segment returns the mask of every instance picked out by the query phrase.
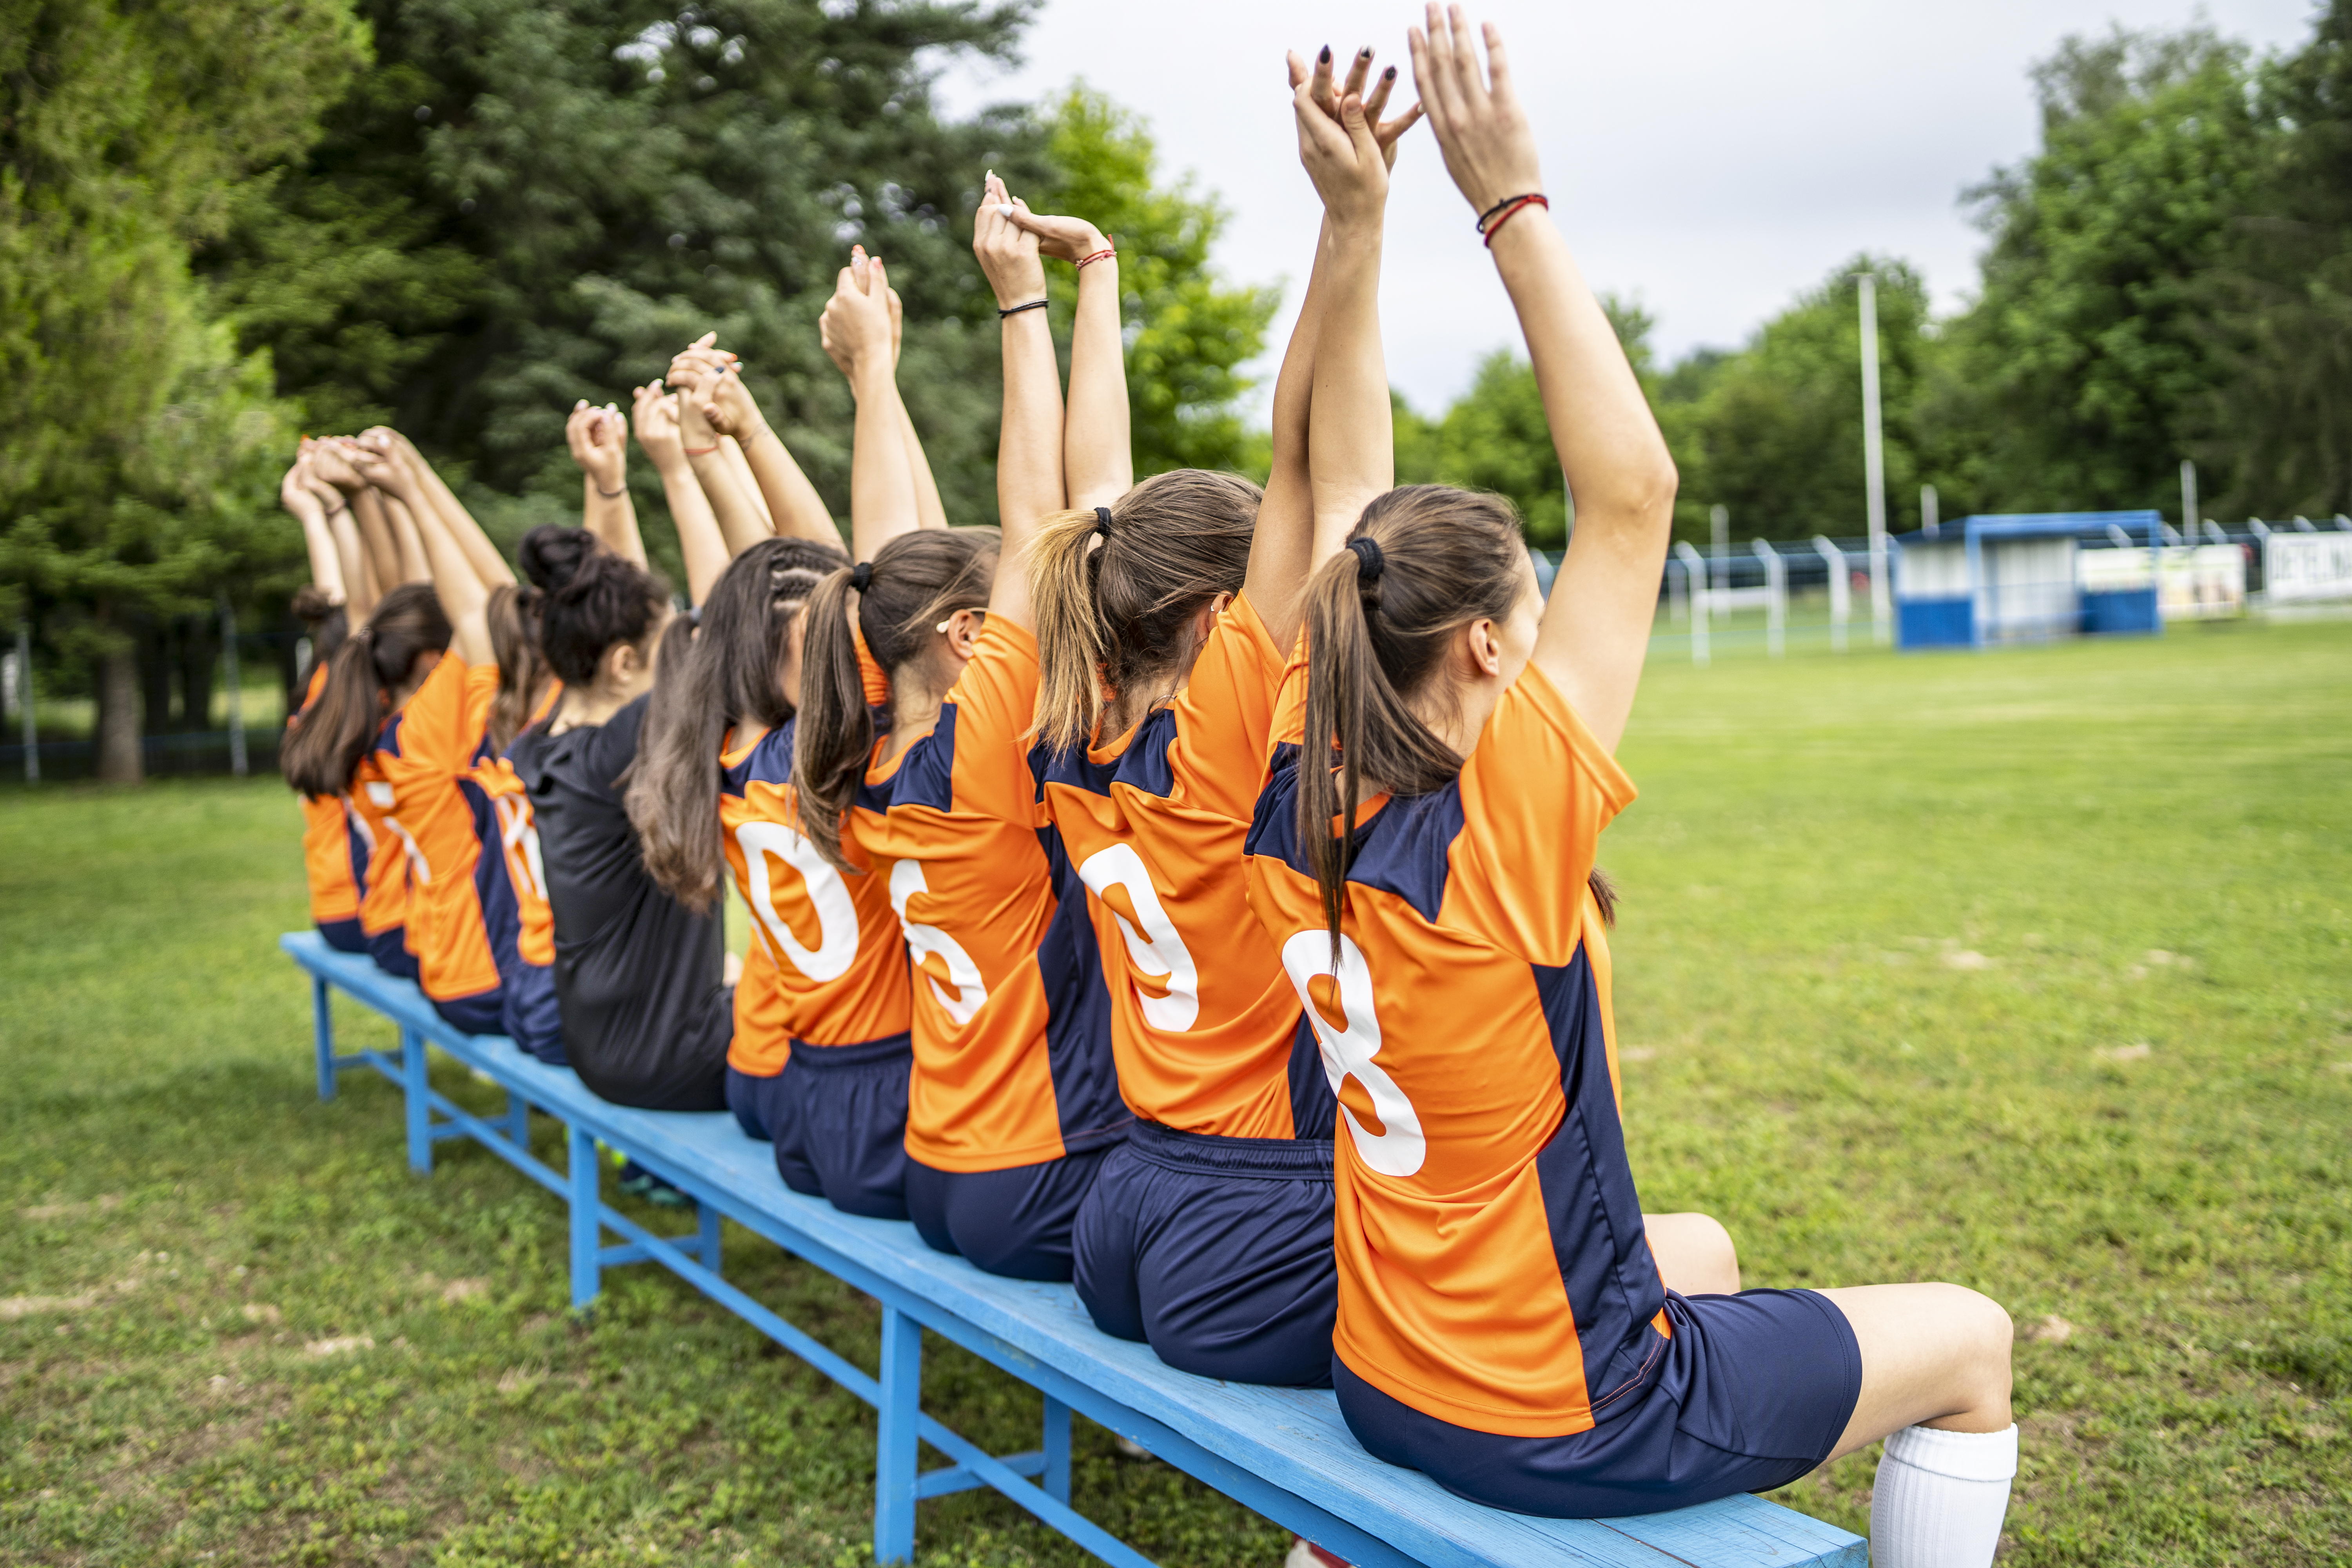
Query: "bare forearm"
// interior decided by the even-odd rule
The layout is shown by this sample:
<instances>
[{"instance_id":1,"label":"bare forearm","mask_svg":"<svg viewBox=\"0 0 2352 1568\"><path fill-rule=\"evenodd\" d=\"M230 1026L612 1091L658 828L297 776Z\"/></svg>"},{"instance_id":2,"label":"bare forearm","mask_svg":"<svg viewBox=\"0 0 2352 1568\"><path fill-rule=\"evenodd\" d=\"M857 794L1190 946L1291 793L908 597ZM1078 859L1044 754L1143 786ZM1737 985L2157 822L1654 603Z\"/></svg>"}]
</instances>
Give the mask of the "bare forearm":
<instances>
[{"instance_id":1,"label":"bare forearm","mask_svg":"<svg viewBox=\"0 0 2352 1568\"><path fill-rule=\"evenodd\" d=\"M915 496L919 526L928 529L943 529L949 526L943 501L919 434L901 395L898 402Z\"/></svg>"},{"instance_id":2,"label":"bare forearm","mask_svg":"<svg viewBox=\"0 0 2352 1568\"><path fill-rule=\"evenodd\" d=\"M780 536L838 542L839 533L821 497L773 428L763 425L745 435L741 444L745 459L772 516Z\"/></svg>"},{"instance_id":3,"label":"bare forearm","mask_svg":"<svg viewBox=\"0 0 2352 1568\"><path fill-rule=\"evenodd\" d=\"M718 521L688 463L681 458L657 464L688 576L690 603L698 606L705 603L710 589L724 571L730 558Z\"/></svg>"},{"instance_id":4,"label":"bare forearm","mask_svg":"<svg viewBox=\"0 0 2352 1568\"><path fill-rule=\"evenodd\" d=\"M642 567L647 563L631 497L625 482L607 492L592 474L583 477L583 526L611 552Z\"/></svg>"},{"instance_id":5,"label":"bare forearm","mask_svg":"<svg viewBox=\"0 0 2352 1568\"><path fill-rule=\"evenodd\" d=\"M1103 258L1080 269L1072 342L1068 403L1064 426L1064 468L1068 504L1075 509L1113 503L1134 484L1129 407L1124 363L1118 264L1116 256Z\"/></svg>"},{"instance_id":6,"label":"bare forearm","mask_svg":"<svg viewBox=\"0 0 2352 1568\"><path fill-rule=\"evenodd\" d=\"M343 572L347 624L354 627L366 619L380 594L351 508L346 503L326 518Z\"/></svg>"},{"instance_id":7,"label":"bare forearm","mask_svg":"<svg viewBox=\"0 0 2352 1568\"><path fill-rule=\"evenodd\" d=\"M749 490L742 485L732 465L728 461L722 441L715 439L709 448L695 448L689 458L698 483L710 504L730 559L772 534Z\"/></svg>"},{"instance_id":8,"label":"bare forearm","mask_svg":"<svg viewBox=\"0 0 2352 1568\"><path fill-rule=\"evenodd\" d=\"M887 355L856 365L852 383L856 399L852 471L852 549L857 560L868 561L887 540L919 527L915 484L904 434L908 427Z\"/></svg>"},{"instance_id":9,"label":"bare forearm","mask_svg":"<svg viewBox=\"0 0 2352 1568\"><path fill-rule=\"evenodd\" d=\"M1031 310L1003 320L1004 390L997 478L1003 549L991 599L991 611L1025 628L1031 624L1025 554L1027 544L1045 517L1066 507L1062 430L1063 413L1058 368L1044 311Z\"/></svg>"},{"instance_id":10,"label":"bare forearm","mask_svg":"<svg viewBox=\"0 0 2352 1568\"><path fill-rule=\"evenodd\" d=\"M775 531L772 512L760 489L740 444L733 436L719 436L720 449L738 489L759 514L763 528L762 538L772 536Z\"/></svg>"},{"instance_id":11,"label":"bare forearm","mask_svg":"<svg viewBox=\"0 0 2352 1568\"><path fill-rule=\"evenodd\" d=\"M1276 646L1288 648L1301 622L1304 582L1313 564L1314 529L1308 455L1308 433L1313 376L1322 310L1324 254L1328 230L1328 216L1320 228L1305 295L1277 375L1271 414L1271 448L1269 474L1253 537L1244 590Z\"/></svg>"},{"instance_id":12,"label":"bare forearm","mask_svg":"<svg viewBox=\"0 0 2352 1568\"><path fill-rule=\"evenodd\" d=\"M411 446L406 454L421 491L420 500L435 508L456 544L462 549L478 578L488 586L510 585L515 582L514 573L479 525L428 462Z\"/></svg>"},{"instance_id":13,"label":"bare forearm","mask_svg":"<svg viewBox=\"0 0 2352 1568\"><path fill-rule=\"evenodd\" d=\"M410 510L430 565L435 592L453 627L455 649L468 665L489 662L492 658L485 616L488 591L463 546L458 531L450 528L430 498L412 491L405 497L394 497Z\"/></svg>"},{"instance_id":14,"label":"bare forearm","mask_svg":"<svg viewBox=\"0 0 2352 1568\"><path fill-rule=\"evenodd\" d=\"M347 602L348 596L344 575L332 534L323 509L315 500L307 497L290 508L302 528L313 584L337 602Z\"/></svg>"},{"instance_id":15,"label":"bare forearm","mask_svg":"<svg viewBox=\"0 0 2352 1568\"><path fill-rule=\"evenodd\" d=\"M1308 445L1314 521L1313 561L1319 562L1338 551L1368 502L1394 485L1391 406L1380 330L1378 294L1383 235L1378 221L1350 230L1330 227L1324 241L1328 272L1313 366Z\"/></svg>"}]
</instances>

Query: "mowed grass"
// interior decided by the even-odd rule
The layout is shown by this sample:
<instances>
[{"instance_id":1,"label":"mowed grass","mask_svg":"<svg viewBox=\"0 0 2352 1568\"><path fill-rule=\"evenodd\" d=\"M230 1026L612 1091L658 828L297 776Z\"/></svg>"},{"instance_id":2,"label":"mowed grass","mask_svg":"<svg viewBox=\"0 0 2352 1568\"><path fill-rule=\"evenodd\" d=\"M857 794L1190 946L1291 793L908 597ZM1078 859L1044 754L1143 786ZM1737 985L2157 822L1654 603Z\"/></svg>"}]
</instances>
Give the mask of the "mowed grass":
<instances>
[{"instance_id":1,"label":"mowed grass","mask_svg":"<svg viewBox=\"0 0 2352 1568\"><path fill-rule=\"evenodd\" d=\"M1603 862L1622 889L1615 985L1631 1146L1648 1207L1707 1209L1733 1228L1752 1285L1949 1278L1991 1292L2015 1315L2024 1457L2003 1560L2019 1563L2314 1563L2352 1557L2352 624L2181 629L2159 641L1909 659L1881 654L1654 665L1622 756L1644 794L1604 839ZM273 941L305 920L293 805L268 783L0 794L0 1060L8 1079L0 1197L0 1561L33 1563L854 1563L866 1559L874 1423L863 1406L666 1274L618 1269L592 1316L567 1315L561 1207L487 1154L446 1144L429 1183L405 1174L396 1094L371 1075L323 1107L310 1084L307 994ZM1164 1467L1125 1460L1082 1422L1076 1489L1082 1508L1171 1567L1277 1563L1282 1534ZM730 1275L869 1366L877 1332L869 1302L730 1231ZM971 1495L922 1505L924 1563L1087 1562L1000 1500ZM1033 1443L1036 1396L934 1342L927 1402L999 1450ZM1790 1488L1783 1501L1861 1528L1874 1454Z\"/></svg>"}]
</instances>

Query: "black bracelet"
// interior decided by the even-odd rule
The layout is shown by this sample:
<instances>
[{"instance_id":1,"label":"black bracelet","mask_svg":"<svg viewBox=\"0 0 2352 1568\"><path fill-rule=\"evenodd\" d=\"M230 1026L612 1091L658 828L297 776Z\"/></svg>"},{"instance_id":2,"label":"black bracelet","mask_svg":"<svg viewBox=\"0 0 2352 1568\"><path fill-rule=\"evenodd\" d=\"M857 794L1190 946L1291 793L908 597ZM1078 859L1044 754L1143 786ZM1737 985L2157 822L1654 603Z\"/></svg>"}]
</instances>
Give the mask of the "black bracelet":
<instances>
[{"instance_id":1,"label":"black bracelet","mask_svg":"<svg viewBox=\"0 0 2352 1568\"><path fill-rule=\"evenodd\" d=\"M1009 307L999 309L1000 320L1023 311L1046 307L1050 302L1050 298L1042 298L1037 300Z\"/></svg>"},{"instance_id":2,"label":"black bracelet","mask_svg":"<svg viewBox=\"0 0 2352 1568\"><path fill-rule=\"evenodd\" d=\"M1479 215L1475 221L1477 230L1483 237L1487 222L1516 203L1528 199L1528 195L1520 195L1504 198Z\"/></svg>"},{"instance_id":3,"label":"black bracelet","mask_svg":"<svg viewBox=\"0 0 2352 1568\"><path fill-rule=\"evenodd\" d=\"M619 489L610 491L604 490L601 487L597 487L596 493L604 499L616 499L627 493L627 488L625 484Z\"/></svg>"}]
</instances>

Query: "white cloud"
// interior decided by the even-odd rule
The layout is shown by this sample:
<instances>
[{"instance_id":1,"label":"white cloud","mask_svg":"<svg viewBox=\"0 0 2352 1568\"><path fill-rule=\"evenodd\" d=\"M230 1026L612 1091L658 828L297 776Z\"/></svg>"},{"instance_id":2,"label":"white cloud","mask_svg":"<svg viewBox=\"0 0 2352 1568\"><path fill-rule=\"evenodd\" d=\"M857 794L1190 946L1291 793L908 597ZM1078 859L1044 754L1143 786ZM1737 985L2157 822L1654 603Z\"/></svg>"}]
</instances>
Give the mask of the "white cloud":
<instances>
[{"instance_id":1,"label":"white cloud","mask_svg":"<svg viewBox=\"0 0 2352 1568\"><path fill-rule=\"evenodd\" d=\"M1857 250L1895 253L1921 267L1945 309L1972 288L1980 237L1958 203L1961 190L2033 150L2038 126L2025 68L2068 33L2181 26L2200 18L2264 47L2291 46L2308 33L2308 0L2222 0L2193 11L2186 0L1978 0L1968 7L1822 0L1771 5L1699 0L1618 6L1496 0L1472 14L1500 24L1540 140L1554 213L1596 286L1638 296L1658 315L1658 344L1669 356L1698 344L1729 345ZM1282 51L1370 45L1409 74L1402 34L1420 8L1304 0L1192 0L1181 5L1048 0L1029 35L1026 63L1011 73L957 64L940 84L951 111L1038 93L1081 77L1150 118L1170 171L1192 171L1234 209L1217 261L1234 279L1303 284L1318 212L1295 156ZM1403 153L1392 200L1382 303L1391 379L1418 407L1439 409L1464 387L1482 353L1517 340L1512 315L1425 131L1414 131ZM1291 318L1286 303L1263 368L1268 376Z\"/></svg>"}]
</instances>

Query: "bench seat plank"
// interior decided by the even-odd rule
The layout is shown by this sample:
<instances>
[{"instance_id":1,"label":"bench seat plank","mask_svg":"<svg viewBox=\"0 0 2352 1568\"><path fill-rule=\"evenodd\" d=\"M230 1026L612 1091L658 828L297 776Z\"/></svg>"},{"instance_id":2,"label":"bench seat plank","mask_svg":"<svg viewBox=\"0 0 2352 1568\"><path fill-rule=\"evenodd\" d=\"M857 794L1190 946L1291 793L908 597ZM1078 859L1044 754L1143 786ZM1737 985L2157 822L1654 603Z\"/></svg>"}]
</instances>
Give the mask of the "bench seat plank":
<instances>
[{"instance_id":1,"label":"bench seat plank","mask_svg":"<svg viewBox=\"0 0 2352 1568\"><path fill-rule=\"evenodd\" d=\"M615 1106L593 1094L570 1069L547 1068L501 1037L464 1036L441 1020L412 984L385 975L367 957L332 951L314 932L288 933L281 943L301 966L444 1048L556 1117L620 1148L787 1249L910 1312L917 1319L1255 1507L1250 1492L1271 1487L1312 1505L1369 1538L1363 1558L1447 1568L1569 1564L1605 1568L1668 1568L1668 1564L1867 1567L1867 1544L1847 1531L1757 1498L1742 1496L1664 1513L1609 1521L1552 1521L1508 1513L1457 1500L1423 1475L1373 1459L1348 1431L1330 1391L1276 1389L1204 1379L1167 1367L1144 1345L1116 1340L1096 1330L1071 1286L998 1279L925 1246L908 1223L854 1217L785 1187L774 1173L771 1146L745 1136L729 1113L654 1112Z\"/></svg>"}]
</instances>

